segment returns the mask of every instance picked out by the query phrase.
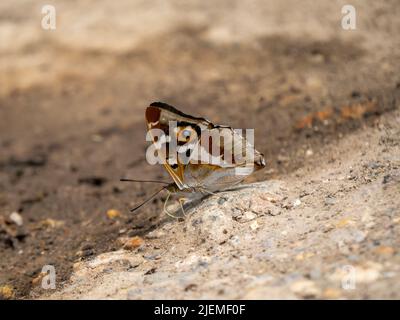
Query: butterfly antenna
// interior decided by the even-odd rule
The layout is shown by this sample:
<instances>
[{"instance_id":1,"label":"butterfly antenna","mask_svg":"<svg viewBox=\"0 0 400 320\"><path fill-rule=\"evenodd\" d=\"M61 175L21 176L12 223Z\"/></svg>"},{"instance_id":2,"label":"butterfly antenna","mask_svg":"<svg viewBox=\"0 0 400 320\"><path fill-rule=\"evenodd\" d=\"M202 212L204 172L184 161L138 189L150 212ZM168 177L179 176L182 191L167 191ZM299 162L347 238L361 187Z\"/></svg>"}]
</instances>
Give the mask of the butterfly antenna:
<instances>
[{"instance_id":1,"label":"butterfly antenna","mask_svg":"<svg viewBox=\"0 0 400 320\"><path fill-rule=\"evenodd\" d=\"M141 180L131 179L121 178L120 181L125 182L133 182L150 183L156 183L168 185L169 183L164 181L150 180Z\"/></svg>"},{"instance_id":2,"label":"butterfly antenna","mask_svg":"<svg viewBox=\"0 0 400 320\"><path fill-rule=\"evenodd\" d=\"M168 187L166 186L162 188L152 195L147 199L139 205L138 205L135 207L131 209L130 208L130 212L134 212L135 211L147 203L152 199L158 194L162 191Z\"/></svg>"}]
</instances>

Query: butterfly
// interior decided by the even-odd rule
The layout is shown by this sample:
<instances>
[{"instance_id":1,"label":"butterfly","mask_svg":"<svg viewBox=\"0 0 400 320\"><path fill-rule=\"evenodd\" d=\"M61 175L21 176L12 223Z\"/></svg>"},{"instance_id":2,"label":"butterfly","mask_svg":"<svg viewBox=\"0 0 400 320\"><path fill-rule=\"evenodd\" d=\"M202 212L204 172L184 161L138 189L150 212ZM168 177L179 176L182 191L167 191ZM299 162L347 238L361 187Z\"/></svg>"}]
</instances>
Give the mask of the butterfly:
<instances>
[{"instance_id":1,"label":"butterfly","mask_svg":"<svg viewBox=\"0 0 400 320\"><path fill-rule=\"evenodd\" d=\"M265 167L266 163L263 154L255 150L250 140L254 140L254 135L249 137L247 129L245 134L239 130L235 130L228 126L217 125L204 118L185 114L174 107L162 102L152 102L145 111L145 117L147 129L147 136L151 143L151 152L145 156L152 155L155 160L162 164L174 182L165 186L145 202L130 211L136 210L162 190L167 190L168 194L164 204L164 210L168 215L172 215L167 209L167 202L171 194L180 195L179 202L184 213L182 202L187 199L200 198L210 194L231 188L241 182L249 175ZM124 181L138 181L127 179L120 179Z\"/></svg>"}]
</instances>

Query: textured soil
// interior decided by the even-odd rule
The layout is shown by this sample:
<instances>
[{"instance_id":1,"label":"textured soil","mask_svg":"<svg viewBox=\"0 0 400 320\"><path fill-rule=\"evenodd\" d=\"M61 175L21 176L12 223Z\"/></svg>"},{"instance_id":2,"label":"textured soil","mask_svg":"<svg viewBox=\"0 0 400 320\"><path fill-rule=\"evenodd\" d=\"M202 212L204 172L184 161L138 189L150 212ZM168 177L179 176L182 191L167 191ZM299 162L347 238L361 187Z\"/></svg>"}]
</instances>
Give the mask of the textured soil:
<instances>
[{"instance_id":1,"label":"textured soil","mask_svg":"<svg viewBox=\"0 0 400 320\"><path fill-rule=\"evenodd\" d=\"M350 135L338 142L322 148L323 153L332 155L327 159L324 155L315 157L313 163L285 176L283 180L274 180L244 185L240 188L211 196L187 211L185 219L179 221L168 219L143 238L119 239L125 243L124 249L100 255L93 259L75 264L72 278L62 290L48 297L55 299L281 299L313 298L322 299L399 299L400 279L400 198L400 113L396 112L382 118L377 127ZM312 170L318 164L320 170Z\"/></svg>"},{"instance_id":2,"label":"textured soil","mask_svg":"<svg viewBox=\"0 0 400 320\"><path fill-rule=\"evenodd\" d=\"M40 28L40 6L34 1L25 1L19 5L7 0L0 3L0 267L0 295L6 298L46 297L50 294L35 286L43 265L54 265L57 272L57 291L67 284L76 261L87 261L100 254L121 249L119 238L139 236L144 239L149 232L162 228L165 218L162 213L163 195L135 214L130 214L128 209L156 191L157 185L119 183L119 178L169 179L161 168L148 165L145 159L144 108L153 101L163 101L176 106L184 112L206 117L215 122L238 128L254 128L256 148L265 154L268 167L250 178L248 182L278 180L286 186L291 197L300 198L294 193L305 188L305 183L330 171L337 188L352 174L351 168L335 164L359 165L353 188L389 180L395 185L381 202L369 204L375 211L378 205L394 210L388 219L375 219L373 236L360 244L355 250L361 263L377 263L372 267L395 277L377 284L373 291L363 290L347 297L396 297L396 293L388 289L392 280L400 278L392 266L398 258L396 233L389 231L399 215L399 203L394 200L399 192L395 171L398 166L398 113L400 94L400 26L398 1L353 1L357 11L357 30L344 31L340 25L342 1L298 1L286 0L220 1L207 4L202 1L92 1L79 3L63 0L56 2L57 30L47 31ZM312 259L333 272L333 262L344 263L343 253L332 250L327 242ZM320 214L319 202L333 193L314 183L318 192L305 202L310 220ZM329 284L316 277L313 285L321 288L310 295L321 297ZM362 179L373 161L380 174L370 181ZM368 241L384 248L384 258L371 257L369 249L375 250ZM349 198L338 209L351 211L358 199ZM17 211L24 220L19 227L9 217ZM291 257L295 254L284 241L279 247ZM215 297L205 289L192 297ZM122 214L112 219L106 214L111 208ZM283 266L289 261L283 261L275 270L291 275ZM337 218L324 216L328 223L335 224ZM304 216L296 215L290 219L304 220ZM154 298L149 290L143 297ZM131 293L130 298L141 298L138 294ZM313 224L314 229L324 228L319 224ZM384 150L393 158L385 159ZM361 233L367 232L356 224ZM274 228L281 229L280 221ZM176 243L182 243L177 234ZM243 232L234 228L233 233Z\"/></svg>"}]
</instances>

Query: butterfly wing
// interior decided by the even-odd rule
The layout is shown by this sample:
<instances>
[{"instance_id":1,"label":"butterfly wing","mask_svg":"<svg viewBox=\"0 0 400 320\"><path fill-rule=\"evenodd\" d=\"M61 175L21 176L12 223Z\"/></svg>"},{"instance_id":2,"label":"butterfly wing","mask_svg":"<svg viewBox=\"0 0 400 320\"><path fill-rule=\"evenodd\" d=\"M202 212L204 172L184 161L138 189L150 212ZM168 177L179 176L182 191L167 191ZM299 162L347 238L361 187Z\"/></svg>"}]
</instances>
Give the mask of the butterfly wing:
<instances>
[{"instance_id":1,"label":"butterfly wing","mask_svg":"<svg viewBox=\"0 0 400 320\"><path fill-rule=\"evenodd\" d=\"M186 165L180 161L179 157L175 159L169 159L170 137L170 121L176 122L176 132L173 133L178 137L178 144L179 140L180 134L185 128L189 128L199 136L202 129L206 128L210 125L209 121L203 118L199 118L188 115L167 104L160 102L153 102L146 110L145 116L148 130L155 129L161 130L164 134L164 141L160 142L156 140L154 136L152 136L153 143L159 143L159 151L158 155L161 159L166 170L170 175L178 187L178 188L182 190L189 187L184 181L184 172ZM166 143L164 147L161 146L162 143Z\"/></svg>"},{"instance_id":2,"label":"butterfly wing","mask_svg":"<svg viewBox=\"0 0 400 320\"><path fill-rule=\"evenodd\" d=\"M247 139L230 127L215 125L206 119L185 114L172 106L159 102L154 102L146 110L146 119L148 130L159 129L164 133L166 148L161 148L159 155L163 160L164 167L171 176L180 190L191 188L200 188L205 190L216 191L237 184L254 171L265 166L263 156L248 143ZM186 155L186 161L182 162L179 156L173 161L169 158L169 149L174 138L177 142L177 150L180 155ZM171 121L175 122L176 126L171 130ZM161 143L153 137L153 143ZM172 134L175 136L170 140Z\"/></svg>"},{"instance_id":3,"label":"butterfly wing","mask_svg":"<svg viewBox=\"0 0 400 320\"><path fill-rule=\"evenodd\" d=\"M240 132L229 127L216 126L203 133L202 138L193 153L190 162L185 170L184 180L190 185L195 185L203 190L214 191L225 189L235 185L243 181L245 177L257 170L265 166L264 158L248 141ZM213 138L208 139L205 135L209 135Z\"/></svg>"}]
</instances>

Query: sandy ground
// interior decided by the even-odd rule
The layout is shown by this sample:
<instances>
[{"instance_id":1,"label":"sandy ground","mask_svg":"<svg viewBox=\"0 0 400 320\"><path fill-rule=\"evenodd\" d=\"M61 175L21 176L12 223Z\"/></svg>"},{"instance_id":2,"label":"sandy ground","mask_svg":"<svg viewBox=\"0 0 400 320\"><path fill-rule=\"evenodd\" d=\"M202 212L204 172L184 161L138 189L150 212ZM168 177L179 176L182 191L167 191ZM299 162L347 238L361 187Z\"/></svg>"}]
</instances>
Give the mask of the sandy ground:
<instances>
[{"instance_id":1,"label":"sandy ground","mask_svg":"<svg viewBox=\"0 0 400 320\"><path fill-rule=\"evenodd\" d=\"M352 1L357 11L357 30L345 31L340 26L342 1L215 1L208 3L198 1L53 1L57 11L57 29L51 32L40 28L42 2L26 0L17 5L12 1L1 1L0 9L0 295L4 298L48 297L51 293L37 286L43 265L54 265L57 272L57 291L52 297L80 297L73 288L78 285L72 272L100 254L110 252L142 259L131 266L132 282L127 290L101 291L95 294L90 287L83 294L89 297L155 298L157 293L155 282L169 281L174 284L170 297L356 297L398 297L398 237L396 231L399 213L398 190L398 114L400 87L399 4L395 1ZM243 190L227 196L228 202L218 205L217 199L209 199L186 220L167 224L161 210L163 197L157 199L135 215L129 214L129 208L153 192L157 186L123 184L118 181L120 177L168 179L162 168L147 165L144 157L145 143L144 109L151 101L164 101L177 106L184 111L239 128L255 128L257 149L266 155L268 167L248 181L260 182L264 192L278 199L272 207L285 207L274 217L259 208L251 222L242 224L231 218L230 206L241 200L244 207L250 196ZM230 228L222 241L207 237L198 245L198 231L183 231L189 222L207 212L207 206L221 215ZM343 291L339 285L341 266L353 265L361 280L354 291ZM170 228L176 232L162 237L178 249L175 253L148 237L148 233ZM144 240L143 248L121 252L121 237ZM149 280L142 293L134 288L151 275L153 267L164 273L164 280ZM210 259L198 273L193 272L197 257ZM218 273L228 284L201 285L206 280L217 279ZM156 247L166 253L157 259L145 259ZM9 216L16 211L23 220L20 226ZM111 219L106 213L111 209L119 210L120 216ZM219 258L233 265L222 272ZM176 278L180 271L188 272L188 281ZM178 264L191 255L196 256L191 263ZM277 181L283 189L275 190L271 181ZM184 284L193 284L192 290L182 290ZM253 230L249 227L255 220L260 225ZM230 236L241 239L235 247ZM302 203L291 209L296 198ZM272 286L279 291L261 291ZM109 274L117 276L122 268ZM304 294L304 286L312 292ZM244 273L246 265L253 266ZM255 281L253 294L251 281Z\"/></svg>"},{"instance_id":2,"label":"sandy ground","mask_svg":"<svg viewBox=\"0 0 400 320\"><path fill-rule=\"evenodd\" d=\"M167 221L142 239L137 239L123 250L101 255L92 260L75 264L71 283L49 298L56 299L172 299L284 299L311 298L340 299L345 298L370 299L375 298L398 299L400 284L400 211L400 112L381 120L376 128L348 136L341 141L322 149L328 154L341 155L320 158L319 170L315 171L312 166L307 166L280 180L274 180L246 185L243 189L216 194L188 212L184 221Z\"/></svg>"}]
</instances>

